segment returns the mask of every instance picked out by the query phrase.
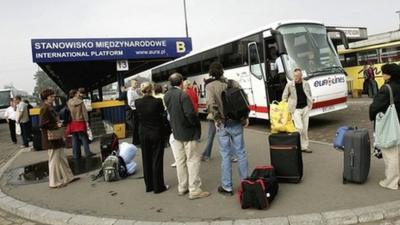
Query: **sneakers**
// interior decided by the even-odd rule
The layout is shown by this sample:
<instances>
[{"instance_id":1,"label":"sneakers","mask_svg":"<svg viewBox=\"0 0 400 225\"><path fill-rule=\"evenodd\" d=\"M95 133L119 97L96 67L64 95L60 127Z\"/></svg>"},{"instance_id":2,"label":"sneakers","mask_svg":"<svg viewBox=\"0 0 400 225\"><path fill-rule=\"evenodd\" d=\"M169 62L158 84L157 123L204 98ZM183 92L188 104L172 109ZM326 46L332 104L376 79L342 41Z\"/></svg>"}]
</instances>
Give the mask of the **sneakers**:
<instances>
[{"instance_id":1,"label":"sneakers","mask_svg":"<svg viewBox=\"0 0 400 225\"><path fill-rule=\"evenodd\" d=\"M175 162L171 164L171 167L175 168L176 166L176 162Z\"/></svg>"},{"instance_id":2,"label":"sneakers","mask_svg":"<svg viewBox=\"0 0 400 225\"><path fill-rule=\"evenodd\" d=\"M203 198L207 197L211 195L211 193L204 191L201 192L197 194L191 194L189 195L189 199L192 200L196 199Z\"/></svg>"},{"instance_id":3,"label":"sneakers","mask_svg":"<svg viewBox=\"0 0 400 225\"><path fill-rule=\"evenodd\" d=\"M302 149L301 151L305 153L312 153L312 150L306 149Z\"/></svg>"},{"instance_id":4,"label":"sneakers","mask_svg":"<svg viewBox=\"0 0 400 225\"><path fill-rule=\"evenodd\" d=\"M235 163L238 162L238 158L236 157L231 157L231 162Z\"/></svg>"},{"instance_id":5,"label":"sneakers","mask_svg":"<svg viewBox=\"0 0 400 225\"><path fill-rule=\"evenodd\" d=\"M394 190L398 190L398 188L395 188L387 186L383 183L385 183L383 180L379 182L379 185L384 188Z\"/></svg>"},{"instance_id":6,"label":"sneakers","mask_svg":"<svg viewBox=\"0 0 400 225\"><path fill-rule=\"evenodd\" d=\"M189 193L189 190L186 190L182 192L178 192L178 196L183 196Z\"/></svg>"},{"instance_id":7,"label":"sneakers","mask_svg":"<svg viewBox=\"0 0 400 225\"><path fill-rule=\"evenodd\" d=\"M234 195L233 191L229 191L225 190L222 186L218 186L218 191L219 193L233 196Z\"/></svg>"}]
</instances>

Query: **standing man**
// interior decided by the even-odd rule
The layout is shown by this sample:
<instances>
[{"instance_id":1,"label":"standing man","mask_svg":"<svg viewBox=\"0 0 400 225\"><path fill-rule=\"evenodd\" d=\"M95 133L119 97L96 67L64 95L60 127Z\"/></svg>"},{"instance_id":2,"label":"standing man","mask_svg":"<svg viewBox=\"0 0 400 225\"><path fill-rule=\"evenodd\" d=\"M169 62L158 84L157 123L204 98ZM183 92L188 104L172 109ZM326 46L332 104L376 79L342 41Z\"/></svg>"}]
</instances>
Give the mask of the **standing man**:
<instances>
[{"instance_id":1,"label":"standing man","mask_svg":"<svg viewBox=\"0 0 400 225\"><path fill-rule=\"evenodd\" d=\"M210 115L207 119L214 120L218 136L221 158L222 158L221 165L221 181L222 185L218 187L218 192L224 194L233 195L232 172L232 167L231 156L236 155L238 159L239 176L241 180L245 179L248 175L248 162L244 146L243 127L247 127L249 122L247 116L237 120L230 118L225 115L222 98L222 94L228 87L228 80L223 75L224 71L222 66L219 62L215 62L210 65L209 71L209 75L215 79L215 81L208 83L206 87L206 97L207 109ZM232 86L240 88L240 86L238 82L232 80Z\"/></svg>"},{"instance_id":2,"label":"standing man","mask_svg":"<svg viewBox=\"0 0 400 225\"><path fill-rule=\"evenodd\" d=\"M296 129L300 133L301 139L301 144L302 152L312 153L312 150L309 150L308 129L309 121L309 113L312 108L313 103L312 96L310 88L309 83L302 78L302 73L300 68L296 68L294 71L293 80L287 83L282 96L282 100L288 101L289 110L292 115Z\"/></svg>"},{"instance_id":3,"label":"standing man","mask_svg":"<svg viewBox=\"0 0 400 225\"><path fill-rule=\"evenodd\" d=\"M174 73L168 78L172 87L168 91L165 95L164 99L170 118L170 122L173 134L175 140L172 147L175 152L178 181L178 195L182 196L188 193L191 200L201 198L208 197L211 193L201 190L201 180L199 175L200 169L201 154L199 149L197 147L197 142L200 138L201 134L201 130L200 121L188 95L182 91L183 85L183 79L182 75L178 73Z\"/></svg>"},{"instance_id":4,"label":"standing man","mask_svg":"<svg viewBox=\"0 0 400 225\"><path fill-rule=\"evenodd\" d=\"M128 105L129 105L131 109L130 114L127 119L130 119L131 125L133 131L133 135L132 142L135 145L140 145L138 129L139 123L136 109L135 105L135 101L140 98L141 98L141 93L139 87L139 83L136 79L132 79L134 80L131 80L131 86L128 90L127 93L127 97Z\"/></svg>"},{"instance_id":5,"label":"standing man","mask_svg":"<svg viewBox=\"0 0 400 225\"><path fill-rule=\"evenodd\" d=\"M21 129L21 133L23 145L23 147L29 147L29 118L28 107L26 103L22 101L21 96L16 96L14 99L14 100L16 104L16 122L20 124Z\"/></svg>"},{"instance_id":6,"label":"standing man","mask_svg":"<svg viewBox=\"0 0 400 225\"><path fill-rule=\"evenodd\" d=\"M13 99L10 99L9 107L6 110L4 114L4 116L9 126L9 128L11 139L14 144L17 144L16 131L16 126L15 128L16 120L16 108Z\"/></svg>"}]
</instances>

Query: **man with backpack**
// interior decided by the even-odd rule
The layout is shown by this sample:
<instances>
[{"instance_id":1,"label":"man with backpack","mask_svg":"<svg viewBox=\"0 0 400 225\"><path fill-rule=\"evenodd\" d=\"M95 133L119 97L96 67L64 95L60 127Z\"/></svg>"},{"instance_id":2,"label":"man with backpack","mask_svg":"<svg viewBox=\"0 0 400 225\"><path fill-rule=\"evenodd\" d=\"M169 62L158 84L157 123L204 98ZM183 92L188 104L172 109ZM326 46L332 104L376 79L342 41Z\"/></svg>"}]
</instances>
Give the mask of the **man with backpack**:
<instances>
[{"instance_id":1,"label":"man with backpack","mask_svg":"<svg viewBox=\"0 0 400 225\"><path fill-rule=\"evenodd\" d=\"M238 158L239 175L241 180L245 179L248 175L248 162L244 146L243 127L247 127L249 122L248 117L249 113L247 97L237 81L231 80L227 80L223 75L224 71L222 65L218 62L213 62L209 68L209 75L216 79L206 85L206 97L207 109L210 114L210 118L214 121L217 131L221 157L221 181L222 185L218 187L218 192L224 194L233 195L232 172L232 168L231 155L236 155Z\"/></svg>"}]
</instances>

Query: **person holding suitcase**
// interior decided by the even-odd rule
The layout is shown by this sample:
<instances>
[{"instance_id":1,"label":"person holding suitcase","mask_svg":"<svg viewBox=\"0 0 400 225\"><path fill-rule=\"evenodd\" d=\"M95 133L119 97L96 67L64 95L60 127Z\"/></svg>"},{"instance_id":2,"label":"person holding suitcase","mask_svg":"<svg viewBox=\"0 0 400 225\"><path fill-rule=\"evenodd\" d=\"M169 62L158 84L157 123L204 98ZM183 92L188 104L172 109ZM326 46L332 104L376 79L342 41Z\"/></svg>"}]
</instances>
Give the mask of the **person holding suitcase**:
<instances>
[{"instance_id":1,"label":"person holding suitcase","mask_svg":"<svg viewBox=\"0 0 400 225\"><path fill-rule=\"evenodd\" d=\"M288 100L289 110L292 114L292 116L296 128L300 134L301 138L301 144L302 152L311 153L313 152L309 148L308 132L309 118L309 113L312 108L313 101L309 83L302 78L302 72L300 68L295 68L293 76L293 81L288 82L285 87L282 97L283 102Z\"/></svg>"},{"instance_id":2,"label":"person holding suitcase","mask_svg":"<svg viewBox=\"0 0 400 225\"><path fill-rule=\"evenodd\" d=\"M390 95L388 87L385 85L389 85L392 90L394 102L398 117L399 117L400 113L400 66L394 63L386 64L381 67L382 74L385 84L381 88L374 98L370 106L369 112L370 120L375 122L376 115L381 112L385 113L389 106L390 102ZM400 148L398 145L390 148L382 148L382 155L384 160L385 166L385 179L380 181L379 185L385 188L397 190L399 186L400 177L399 164L399 152Z\"/></svg>"}]
</instances>

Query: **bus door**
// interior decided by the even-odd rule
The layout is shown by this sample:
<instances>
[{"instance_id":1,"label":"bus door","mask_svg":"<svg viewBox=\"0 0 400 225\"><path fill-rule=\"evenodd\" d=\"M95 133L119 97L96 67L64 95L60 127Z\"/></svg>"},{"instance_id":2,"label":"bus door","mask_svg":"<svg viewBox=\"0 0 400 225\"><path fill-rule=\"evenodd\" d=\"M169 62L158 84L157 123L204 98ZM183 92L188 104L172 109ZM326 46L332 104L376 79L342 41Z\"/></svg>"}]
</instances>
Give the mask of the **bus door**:
<instances>
[{"instance_id":1,"label":"bus door","mask_svg":"<svg viewBox=\"0 0 400 225\"><path fill-rule=\"evenodd\" d=\"M255 42L249 42L248 45L248 54L249 66L251 81L251 87L253 99L253 103L250 104L251 114L250 116L262 119L268 119L268 108L265 81L265 72L264 67L265 65L261 59L262 49L262 44Z\"/></svg>"},{"instance_id":2,"label":"bus door","mask_svg":"<svg viewBox=\"0 0 400 225\"><path fill-rule=\"evenodd\" d=\"M265 65L266 77L266 84L268 95L268 102L271 103L275 100L277 101L281 101L282 96L286 83L287 83L286 74L284 71L283 64L280 57L278 55L276 43L275 39L271 37L268 37L264 39L265 62L266 66Z\"/></svg>"}]
</instances>

